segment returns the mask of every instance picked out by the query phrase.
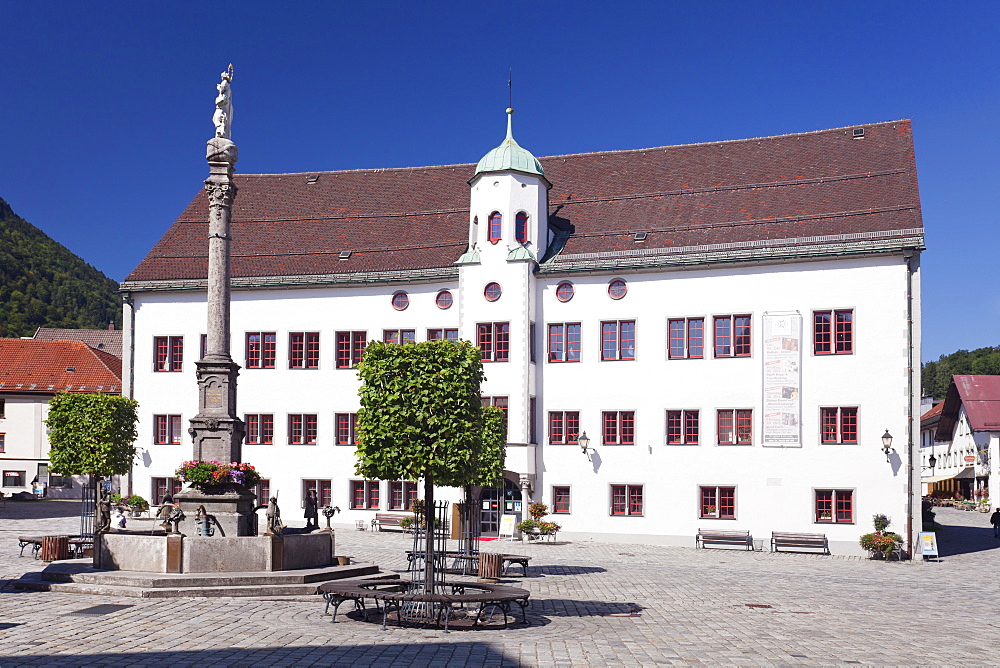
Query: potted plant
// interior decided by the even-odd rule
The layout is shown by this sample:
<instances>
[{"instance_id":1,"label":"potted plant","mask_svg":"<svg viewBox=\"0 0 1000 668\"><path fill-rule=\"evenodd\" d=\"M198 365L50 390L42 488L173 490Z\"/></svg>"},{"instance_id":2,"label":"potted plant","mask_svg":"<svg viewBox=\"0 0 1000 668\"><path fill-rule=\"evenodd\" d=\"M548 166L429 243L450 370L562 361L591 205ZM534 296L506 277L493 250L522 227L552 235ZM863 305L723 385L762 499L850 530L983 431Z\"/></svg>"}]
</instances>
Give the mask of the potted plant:
<instances>
[{"instance_id":1,"label":"potted plant","mask_svg":"<svg viewBox=\"0 0 1000 668\"><path fill-rule=\"evenodd\" d=\"M548 512L548 505L537 502L529 503L528 512L531 518L523 521L517 525L517 529L523 534L528 536L529 541L544 536L555 535L562 527L556 523L544 521L542 518L546 516Z\"/></svg>"},{"instance_id":2,"label":"potted plant","mask_svg":"<svg viewBox=\"0 0 1000 668\"><path fill-rule=\"evenodd\" d=\"M122 499L122 503L131 511L133 517L138 517L140 513L147 511L149 508L148 502L141 496L133 494Z\"/></svg>"},{"instance_id":3,"label":"potted plant","mask_svg":"<svg viewBox=\"0 0 1000 668\"><path fill-rule=\"evenodd\" d=\"M872 559L879 555L888 562L894 553L898 552L902 544L902 537L895 533L887 530L892 521L884 514L877 514L873 516L874 532L863 535L860 539L860 546L869 552Z\"/></svg>"}]
</instances>

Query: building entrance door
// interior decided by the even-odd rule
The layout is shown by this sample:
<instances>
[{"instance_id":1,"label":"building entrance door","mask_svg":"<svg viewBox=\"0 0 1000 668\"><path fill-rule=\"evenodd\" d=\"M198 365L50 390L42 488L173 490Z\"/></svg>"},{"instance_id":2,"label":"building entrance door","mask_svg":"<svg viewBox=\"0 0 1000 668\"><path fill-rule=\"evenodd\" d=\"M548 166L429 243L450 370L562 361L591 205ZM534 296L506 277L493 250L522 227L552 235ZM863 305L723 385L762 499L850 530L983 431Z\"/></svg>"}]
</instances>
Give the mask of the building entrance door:
<instances>
[{"instance_id":1,"label":"building entrance door","mask_svg":"<svg viewBox=\"0 0 1000 668\"><path fill-rule=\"evenodd\" d=\"M516 523L521 522L523 512L521 491L519 487L509 480L505 479L503 489L495 488L483 488L480 495L481 519L481 535L487 537L494 537L498 535L501 514L513 514L516 518Z\"/></svg>"}]
</instances>

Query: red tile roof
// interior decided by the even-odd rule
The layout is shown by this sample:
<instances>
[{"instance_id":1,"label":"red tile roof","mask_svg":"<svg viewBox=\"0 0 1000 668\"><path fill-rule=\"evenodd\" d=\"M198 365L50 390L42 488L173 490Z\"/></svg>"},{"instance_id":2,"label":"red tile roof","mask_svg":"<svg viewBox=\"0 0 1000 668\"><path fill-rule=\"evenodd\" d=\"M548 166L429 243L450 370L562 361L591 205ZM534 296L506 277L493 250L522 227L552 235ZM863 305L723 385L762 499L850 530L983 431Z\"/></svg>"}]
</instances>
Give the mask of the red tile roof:
<instances>
[{"instance_id":1,"label":"red tile roof","mask_svg":"<svg viewBox=\"0 0 1000 668\"><path fill-rule=\"evenodd\" d=\"M922 225L910 122L904 120L864 126L864 138L853 138L854 127L755 139L540 158L552 186L549 205L550 224L573 230L556 257L542 262L546 270L588 254L718 252L722 249L805 246L874 239L922 247ZM451 267L468 245L469 186L474 164L428 167L322 172L314 184L307 183L308 174L236 175L238 191L233 210L233 278L344 274L362 272L410 271ZM203 279L207 273L207 201L202 190L125 282ZM641 245L632 240L635 231L648 232ZM354 251L347 261L337 257L344 250Z\"/></svg>"},{"instance_id":2,"label":"red tile roof","mask_svg":"<svg viewBox=\"0 0 1000 668\"><path fill-rule=\"evenodd\" d=\"M921 421L928 420L940 416L943 410L944 405L944 401L940 401L934 405L921 416Z\"/></svg>"},{"instance_id":3,"label":"red tile roof","mask_svg":"<svg viewBox=\"0 0 1000 668\"><path fill-rule=\"evenodd\" d=\"M37 340L74 340L81 341L92 347L114 355L120 358L122 353L122 331L111 329L77 329L55 328L43 328L39 327L33 338Z\"/></svg>"},{"instance_id":4,"label":"red tile roof","mask_svg":"<svg viewBox=\"0 0 1000 668\"><path fill-rule=\"evenodd\" d=\"M60 391L121 394L121 360L116 356L90 347L79 341L42 341L30 339L0 339L0 393L20 394L25 393L53 394Z\"/></svg>"},{"instance_id":5,"label":"red tile roof","mask_svg":"<svg viewBox=\"0 0 1000 668\"><path fill-rule=\"evenodd\" d=\"M1000 431L1000 375L954 375L945 399L941 419L936 437L940 440L950 440L958 419L960 408L964 407L972 430L977 431Z\"/></svg>"}]
</instances>

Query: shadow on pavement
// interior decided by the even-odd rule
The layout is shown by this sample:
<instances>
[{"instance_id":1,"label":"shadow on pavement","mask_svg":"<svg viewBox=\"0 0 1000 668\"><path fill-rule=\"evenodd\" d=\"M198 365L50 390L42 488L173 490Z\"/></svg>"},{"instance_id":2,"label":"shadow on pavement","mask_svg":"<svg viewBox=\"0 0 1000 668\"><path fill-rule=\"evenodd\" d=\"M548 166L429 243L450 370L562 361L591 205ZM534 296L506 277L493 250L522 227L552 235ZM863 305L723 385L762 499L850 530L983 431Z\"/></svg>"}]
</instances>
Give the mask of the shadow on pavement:
<instances>
[{"instance_id":1,"label":"shadow on pavement","mask_svg":"<svg viewBox=\"0 0 1000 668\"><path fill-rule=\"evenodd\" d=\"M518 657L507 657L494 646L485 642L456 642L452 643L390 644L368 644L356 646L316 645L264 648L239 648L222 646L208 650L186 651L148 651L113 653L33 654L10 654L17 646L8 646L5 651L7 659L17 664L41 663L47 665L203 665L223 666L314 664L341 666L360 666L404 664L416 665L445 664L441 657L447 657L447 663L502 666L518 666Z\"/></svg>"},{"instance_id":2,"label":"shadow on pavement","mask_svg":"<svg viewBox=\"0 0 1000 668\"><path fill-rule=\"evenodd\" d=\"M943 557L1000 549L1000 539L994 538L992 527L979 527L955 525L941 525L940 529L936 532L939 554Z\"/></svg>"}]
</instances>

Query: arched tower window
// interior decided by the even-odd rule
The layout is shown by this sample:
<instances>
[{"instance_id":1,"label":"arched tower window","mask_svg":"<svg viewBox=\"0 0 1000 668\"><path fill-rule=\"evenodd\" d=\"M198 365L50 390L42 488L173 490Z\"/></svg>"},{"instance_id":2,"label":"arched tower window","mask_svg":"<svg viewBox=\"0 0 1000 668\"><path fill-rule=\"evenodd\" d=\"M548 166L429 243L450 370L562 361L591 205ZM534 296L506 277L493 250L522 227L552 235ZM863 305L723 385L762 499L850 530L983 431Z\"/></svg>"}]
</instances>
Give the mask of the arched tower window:
<instances>
[{"instance_id":1,"label":"arched tower window","mask_svg":"<svg viewBox=\"0 0 1000 668\"><path fill-rule=\"evenodd\" d=\"M502 220L502 215L498 212L491 213L489 218L488 241L491 243L495 244L499 242L501 238Z\"/></svg>"},{"instance_id":2,"label":"arched tower window","mask_svg":"<svg viewBox=\"0 0 1000 668\"><path fill-rule=\"evenodd\" d=\"M520 243L526 243L528 239L528 218L527 214L523 212L516 213L515 226L515 238Z\"/></svg>"}]
</instances>

